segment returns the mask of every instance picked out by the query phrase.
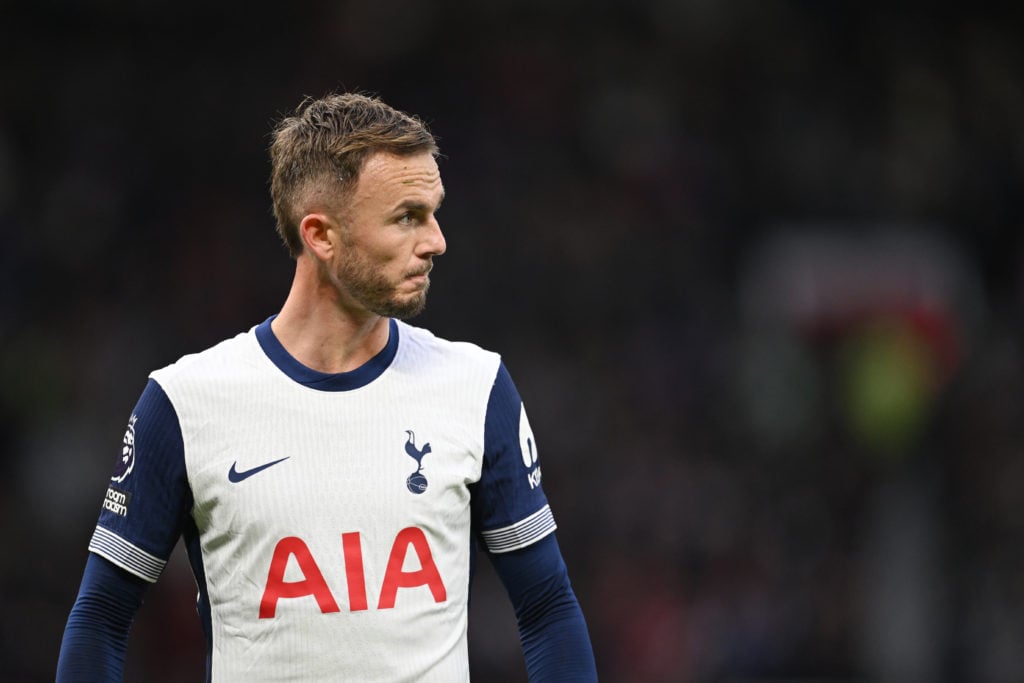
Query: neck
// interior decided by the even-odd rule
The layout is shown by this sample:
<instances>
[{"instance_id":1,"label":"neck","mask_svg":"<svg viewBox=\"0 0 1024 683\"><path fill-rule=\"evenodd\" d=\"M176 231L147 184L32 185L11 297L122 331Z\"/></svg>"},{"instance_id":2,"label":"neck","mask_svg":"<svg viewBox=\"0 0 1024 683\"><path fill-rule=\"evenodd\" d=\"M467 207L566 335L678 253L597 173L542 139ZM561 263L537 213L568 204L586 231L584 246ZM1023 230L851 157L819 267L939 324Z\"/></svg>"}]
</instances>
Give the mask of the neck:
<instances>
[{"instance_id":1,"label":"neck","mask_svg":"<svg viewBox=\"0 0 1024 683\"><path fill-rule=\"evenodd\" d=\"M284 348L297 360L308 367L324 373L348 372L363 365L386 346L389 335L388 318L364 311L353 311L341 305L333 285L322 278L308 258L300 257L297 262L296 271L289 294L280 312L270 326Z\"/></svg>"}]
</instances>

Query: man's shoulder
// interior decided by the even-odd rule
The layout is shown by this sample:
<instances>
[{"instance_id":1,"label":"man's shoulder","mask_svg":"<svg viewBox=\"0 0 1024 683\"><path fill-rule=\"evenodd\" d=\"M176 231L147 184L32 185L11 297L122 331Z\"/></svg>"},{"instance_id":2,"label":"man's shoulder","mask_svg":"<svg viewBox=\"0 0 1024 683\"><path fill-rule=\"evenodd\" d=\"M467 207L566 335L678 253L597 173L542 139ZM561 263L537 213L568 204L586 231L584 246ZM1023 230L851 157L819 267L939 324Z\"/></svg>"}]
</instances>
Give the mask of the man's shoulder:
<instances>
[{"instance_id":1,"label":"man's shoulder","mask_svg":"<svg viewBox=\"0 0 1024 683\"><path fill-rule=\"evenodd\" d=\"M167 389L168 384L214 377L251 367L255 359L254 351L258 348L253 329L249 329L203 350L185 355L168 365L153 371L150 376Z\"/></svg>"},{"instance_id":2,"label":"man's shoulder","mask_svg":"<svg viewBox=\"0 0 1024 683\"><path fill-rule=\"evenodd\" d=\"M398 367L412 376L424 378L433 377L443 385L479 385L482 391L490 391L502 361L499 354L467 341L452 341L438 336L426 329L400 323L400 349L395 361Z\"/></svg>"},{"instance_id":3,"label":"man's shoulder","mask_svg":"<svg viewBox=\"0 0 1024 683\"><path fill-rule=\"evenodd\" d=\"M399 321L399 334L405 351L416 356L431 355L441 359L447 358L459 362L478 363L485 366L496 366L501 357L497 353L483 348L475 343L467 341L454 341L439 336L425 328L415 326Z\"/></svg>"}]
</instances>

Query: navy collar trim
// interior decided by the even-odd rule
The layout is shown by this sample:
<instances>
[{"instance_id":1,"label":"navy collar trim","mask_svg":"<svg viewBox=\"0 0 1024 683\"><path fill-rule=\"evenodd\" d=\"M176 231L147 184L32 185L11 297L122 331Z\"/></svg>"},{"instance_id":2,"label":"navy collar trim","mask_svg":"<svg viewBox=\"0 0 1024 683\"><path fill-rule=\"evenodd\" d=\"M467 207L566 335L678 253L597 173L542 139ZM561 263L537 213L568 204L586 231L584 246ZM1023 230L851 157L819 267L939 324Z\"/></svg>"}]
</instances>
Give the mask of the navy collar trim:
<instances>
[{"instance_id":1,"label":"navy collar trim","mask_svg":"<svg viewBox=\"0 0 1024 683\"><path fill-rule=\"evenodd\" d=\"M386 346L376 355L357 369L348 372L334 373L324 373L305 366L291 355L283 346L273 333L271 324L277 315L273 315L255 328L255 335L263 351L275 366L293 380L305 386L322 391L348 391L360 388L375 380L390 366L397 352L399 341L398 325L394 319L389 320L389 337Z\"/></svg>"}]
</instances>

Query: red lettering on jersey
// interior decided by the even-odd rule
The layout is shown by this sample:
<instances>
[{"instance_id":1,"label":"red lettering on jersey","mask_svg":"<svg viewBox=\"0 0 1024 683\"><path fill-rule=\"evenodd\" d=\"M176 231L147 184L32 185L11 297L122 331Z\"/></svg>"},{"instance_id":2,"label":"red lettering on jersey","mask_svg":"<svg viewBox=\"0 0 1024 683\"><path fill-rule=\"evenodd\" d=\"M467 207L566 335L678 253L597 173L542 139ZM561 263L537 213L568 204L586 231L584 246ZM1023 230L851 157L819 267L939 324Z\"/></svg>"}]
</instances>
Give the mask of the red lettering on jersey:
<instances>
[{"instance_id":1,"label":"red lettering on jersey","mask_svg":"<svg viewBox=\"0 0 1024 683\"><path fill-rule=\"evenodd\" d=\"M436 603L446 601L446 590L432 556L427 539L422 530L416 527L408 527L400 531L396 537L389 557L379 600L378 609L394 608L398 588L405 588L425 585L429 587ZM419 559L421 569L405 573L402 568L410 545Z\"/></svg>"},{"instance_id":2,"label":"red lettering on jersey","mask_svg":"<svg viewBox=\"0 0 1024 683\"><path fill-rule=\"evenodd\" d=\"M319 568L305 543L299 537L287 537L280 540L276 545L270 566L266 587L260 603L259 618L271 618L275 616L278 599L314 596L322 613L339 612L340 608L333 597ZM284 576L290 555L294 557L304 577L302 581L286 582Z\"/></svg>"},{"instance_id":3,"label":"red lettering on jersey","mask_svg":"<svg viewBox=\"0 0 1024 683\"><path fill-rule=\"evenodd\" d=\"M345 563L350 611L359 611L368 609L360 534L356 532L342 534L344 559Z\"/></svg>"}]
</instances>

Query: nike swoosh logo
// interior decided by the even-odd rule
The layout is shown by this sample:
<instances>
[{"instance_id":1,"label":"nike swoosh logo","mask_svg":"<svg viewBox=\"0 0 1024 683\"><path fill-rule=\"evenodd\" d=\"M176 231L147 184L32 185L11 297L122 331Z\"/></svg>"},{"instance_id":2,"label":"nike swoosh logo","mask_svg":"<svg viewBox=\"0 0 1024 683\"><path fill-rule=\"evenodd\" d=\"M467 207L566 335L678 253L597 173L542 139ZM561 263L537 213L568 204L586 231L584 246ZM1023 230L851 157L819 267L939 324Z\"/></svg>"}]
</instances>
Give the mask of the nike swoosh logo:
<instances>
[{"instance_id":1,"label":"nike swoosh logo","mask_svg":"<svg viewBox=\"0 0 1024 683\"><path fill-rule=\"evenodd\" d=\"M228 476L229 481L233 483L238 483L272 466L289 459L290 456L273 461L264 464L250 469L239 472L236 468L237 462L233 463L229 471Z\"/></svg>"}]
</instances>

